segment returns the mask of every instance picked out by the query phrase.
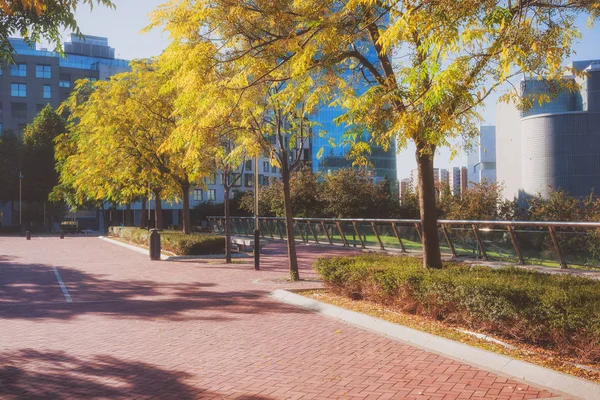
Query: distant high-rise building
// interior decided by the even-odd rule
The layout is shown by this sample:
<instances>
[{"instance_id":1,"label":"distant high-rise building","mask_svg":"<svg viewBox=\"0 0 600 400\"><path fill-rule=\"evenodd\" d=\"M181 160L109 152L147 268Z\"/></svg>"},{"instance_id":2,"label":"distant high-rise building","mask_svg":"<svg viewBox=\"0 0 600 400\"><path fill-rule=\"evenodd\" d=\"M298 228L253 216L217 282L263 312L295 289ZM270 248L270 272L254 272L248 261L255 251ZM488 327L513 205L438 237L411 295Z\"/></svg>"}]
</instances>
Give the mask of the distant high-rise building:
<instances>
[{"instance_id":1,"label":"distant high-rise building","mask_svg":"<svg viewBox=\"0 0 600 400\"><path fill-rule=\"evenodd\" d=\"M450 191L453 196L460 196L461 194L461 171L460 167L453 167L450 172L449 175L449 183Z\"/></svg>"},{"instance_id":2,"label":"distant high-rise building","mask_svg":"<svg viewBox=\"0 0 600 400\"><path fill-rule=\"evenodd\" d=\"M496 139L495 126L480 126L480 134L473 149L468 155L468 176L469 186L483 182L484 180L489 183L496 183Z\"/></svg>"},{"instance_id":3,"label":"distant high-rise building","mask_svg":"<svg viewBox=\"0 0 600 400\"><path fill-rule=\"evenodd\" d=\"M437 184L437 188L439 192L439 195L443 193L445 189L449 188L449 171L446 169L439 169L438 172Z\"/></svg>"},{"instance_id":4,"label":"distant high-rise building","mask_svg":"<svg viewBox=\"0 0 600 400\"><path fill-rule=\"evenodd\" d=\"M543 80L527 79L522 81L520 87L521 93L526 96L539 93L553 96L551 101L542 105L536 104L530 109L521 113L514 105L501 103L497 107L497 126L496 145L498 153L497 179L504 184L504 197L510 199L525 199L529 196L540 194L546 198L552 189L562 189L574 196L585 196L600 189L600 60L574 61L572 67L587 73L585 77L577 78L566 76L564 80L578 83L582 89L578 91L564 90L556 94L555 85Z\"/></svg>"},{"instance_id":5,"label":"distant high-rise building","mask_svg":"<svg viewBox=\"0 0 600 400\"><path fill-rule=\"evenodd\" d=\"M418 169L413 169L411 170L410 181L410 190L414 193L416 193L418 188L419 178L419 176Z\"/></svg>"},{"instance_id":6,"label":"distant high-rise building","mask_svg":"<svg viewBox=\"0 0 600 400\"><path fill-rule=\"evenodd\" d=\"M399 184L400 192L400 199L402 200L407 194L412 192L411 188L412 182L410 178L405 178L400 181L400 186Z\"/></svg>"},{"instance_id":7,"label":"distant high-rise building","mask_svg":"<svg viewBox=\"0 0 600 400\"><path fill-rule=\"evenodd\" d=\"M468 172L468 168L466 167L461 167L460 170L460 192L461 196L465 194L469 187Z\"/></svg>"}]
</instances>

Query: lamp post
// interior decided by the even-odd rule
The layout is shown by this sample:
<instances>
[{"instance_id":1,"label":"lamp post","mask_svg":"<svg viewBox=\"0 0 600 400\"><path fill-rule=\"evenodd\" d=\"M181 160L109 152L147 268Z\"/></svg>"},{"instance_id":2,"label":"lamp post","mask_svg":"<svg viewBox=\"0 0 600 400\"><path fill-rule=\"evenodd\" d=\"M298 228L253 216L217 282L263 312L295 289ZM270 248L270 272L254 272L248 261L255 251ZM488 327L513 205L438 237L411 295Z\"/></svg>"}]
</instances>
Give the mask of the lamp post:
<instances>
[{"instance_id":1,"label":"lamp post","mask_svg":"<svg viewBox=\"0 0 600 400\"><path fill-rule=\"evenodd\" d=\"M255 221L254 240L254 264L255 270L260 270L260 244L259 246L260 238L259 213L259 193L258 170L258 155L256 155L254 159L254 188L255 192L254 195L255 205L254 209L255 213L254 217Z\"/></svg>"},{"instance_id":2,"label":"lamp post","mask_svg":"<svg viewBox=\"0 0 600 400\"><path fill-rule=\"evenodd\" d=\"M20 170L19 177L19 224L21 227L22 223L22 182L23 176L21 171Z\"/></svg>"}]
</instances>

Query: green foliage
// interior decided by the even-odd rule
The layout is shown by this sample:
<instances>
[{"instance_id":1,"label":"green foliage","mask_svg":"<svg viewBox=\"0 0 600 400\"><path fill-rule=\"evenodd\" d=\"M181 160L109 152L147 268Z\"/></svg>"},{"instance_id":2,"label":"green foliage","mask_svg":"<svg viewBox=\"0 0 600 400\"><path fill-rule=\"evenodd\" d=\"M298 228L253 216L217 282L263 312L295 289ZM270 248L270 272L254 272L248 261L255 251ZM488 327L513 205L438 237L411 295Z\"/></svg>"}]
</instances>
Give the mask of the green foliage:
<instances>
[{"instance_id":1,"label":"green foliage","mask_svg":"<svg viewBox=\"0 0 600 400\"><path fill-rule=\"evenodd\" d=\"M454 196L448 191L443 191L438 206L440 217L444 219L459 220L511 220L513 216L516 207L514 203L504 199L502 193L502 185L495 183L485 181L479 184L475 184L460 196Z\"/></svg>"},{"instance_id":2,"label":"green foliage","mask_svg":"<svg viewBox=\"0 0 600 400\"><path fill-rule=\"evenodd\" d=\"M3 202L18 199L19 195L19 179L20 169L22 165L22 144L18 137L8 131L4 131L0 136L0 189L0 202Z\"/></svg>"},{"instance_id":3,"label":"green foliage","mask_svg":"<svg viewBox=\"0 0 600 400\"><path fill-rule=\"evenodd\" d=\"M113 3L109 0L63 0L59 1L53 0L19 0L15 1L5 0L0 0L0 19L2 23L0 27L0 60L6 62L12 62L13 50L7 38L19 34L31 46L43 39L48 40L56 49L62 53L61 40L61 32L65 30L80 33L75 18L75 13L78 3L87 3L91 8L95 4L114 7Z\"/></svg>"},{"instance_id":4,"label":"green foliage","mask_svg":"<svg viewBox=\"0 0 600 400\"><path fill-rule=\"evenodd\" d=\"M387 179L377 183L363 170L354 168L340 169L329 175L325 176L313 173L309 167L303 167L290 176L290 187L293 217L326 217L349 218L353 217L362 218L390 218L399 212L398 203L390 191L390 184ZM268 186L262 186L259 192L259 211L261 216L283 216L285 211L283 201L283 183L273 179ZM242 208L250 212L254 212L254 201L253 192L247 192L242 199Z\"/></svg>"},{"instance_id":5,"label":"green foliage","mask_svg":"<svg viewBox=\"0 0 600 400\"><path fill-rule=\"evenodd\" d=\"M24 197L27 201L35 201L42 202L48 200L48 197L54 186L58 184L58 175L55 168L54 139L66 132L66 122L50 105L46 105L42 110L26 128L23 133L24 155L24 163L22 168L24 179L23 181Z\"/></svg>"},{"instance_id":6,"label":"green foliage","mask_svg":"<svg viewBox=\"0 0 600 400\"><path fill-rule=\"evenodd\" d=\"M550 348L562 354L579 357L582 361L600 362L600 282L591 279L562 275L552 275L512 267L506 268L473 267L459 264L445 264L442 270L423 269L421 260L410 257L395 257L376 255L351 257L327 258L318 259L314 266L328 286L340 294L380 302L402 311L419 314L478 331L483 331Z\"/></svg>"},{"instance_id":7,"label":"green foliage","mask_svg":"<svg viewBox=\"0 0 600 400\"><path fill-rule=\"evenodd\" d=\"M225 243L225 239L219 236L193 233L194 234L184 234L180 232L170 231L161 231L161 245L163 249L170 251L178 255L199 255L222 254ZM138 244L147 246L149 242L149 236L150 232L147 230L133 227L109 227L109 235L117 237Z\"/></svg>"}]
</instances>

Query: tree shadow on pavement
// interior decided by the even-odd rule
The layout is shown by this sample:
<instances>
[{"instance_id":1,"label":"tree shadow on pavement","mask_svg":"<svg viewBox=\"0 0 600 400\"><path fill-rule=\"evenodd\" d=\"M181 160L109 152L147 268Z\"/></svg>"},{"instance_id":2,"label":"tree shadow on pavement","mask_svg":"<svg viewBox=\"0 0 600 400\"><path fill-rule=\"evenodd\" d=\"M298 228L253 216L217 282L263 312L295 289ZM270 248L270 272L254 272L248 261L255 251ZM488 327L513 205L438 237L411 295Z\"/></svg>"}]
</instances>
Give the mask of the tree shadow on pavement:
<instances>
[{"instance_id":1,"label":"tree shadow on pavement","mask_svg":"<svg viewBox=\"0 0 600 400\"><path fill-rule=\"evenodd\" d=\"M80 358L61 352L28 350L0 353L0 398L25 398L29 399L46 398L109 398L114 399L147 398L206 399L213 398L223 398L224 395L193 386L185 381L192 376L182 371L162 369L158 366L138 361L124 360L109 355ZM248 395L247 399L256 398Z\"/></svg>"},{"instance_id":2,"label":"tree shadow on pavement","mask_svg":"<svg viewBox=\"0 0 600 400\"><path fill-rule=\"evenodd\" d=\"M142 318L149 319L158 318L175 321L194 320L230 320L241 314L288 313L301 313L306 311L268 299L264 291L257 290L241 291L214 291L209 289L216 284L195 282L187 283L166 283L147 280L123 280L103 279L101 275L91 274L74 269L60 267L60 273L73 302L67 302L58 282L53 267L48 265L8 264L0 264L0 319L70 319L83 314L97 314L117 318Z\"/></svg>"}]
</instances>

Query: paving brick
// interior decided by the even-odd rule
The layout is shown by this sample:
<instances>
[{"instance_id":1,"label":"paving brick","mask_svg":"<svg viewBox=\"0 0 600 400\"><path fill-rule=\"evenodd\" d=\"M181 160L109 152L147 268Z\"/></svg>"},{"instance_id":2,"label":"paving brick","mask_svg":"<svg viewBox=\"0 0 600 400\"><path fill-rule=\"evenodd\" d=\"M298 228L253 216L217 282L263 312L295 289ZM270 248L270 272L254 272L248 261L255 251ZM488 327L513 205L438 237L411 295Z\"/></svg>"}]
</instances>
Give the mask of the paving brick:
<instances>
[{"instance_id":1,"label":"paving brick","mask_svg":"<svg viewBox=\"0 0 600 400\"><path fill-rule=\"evenodd\" d=\"M281 279L288 275L285 247L280 243L272 243L265 247L261 271L254 271L251 262L226 265L218 261L150 262L148 257L94 238L68 237L63 240L53 237L35 238L29 242L19 237L0 237L0 398L22 398L199 399L431 399L461 399L465 398L514 399L555 397L552 393L497 376L488 372L273 300L267 294L277 288L315 287L319 285L311 265L317 256L348 254L348 250L298 246L301 277L309 280L293 284ZM68 304L56 279L54 266L59 273L73 301Z\"/></svg>"}]
</instances>

